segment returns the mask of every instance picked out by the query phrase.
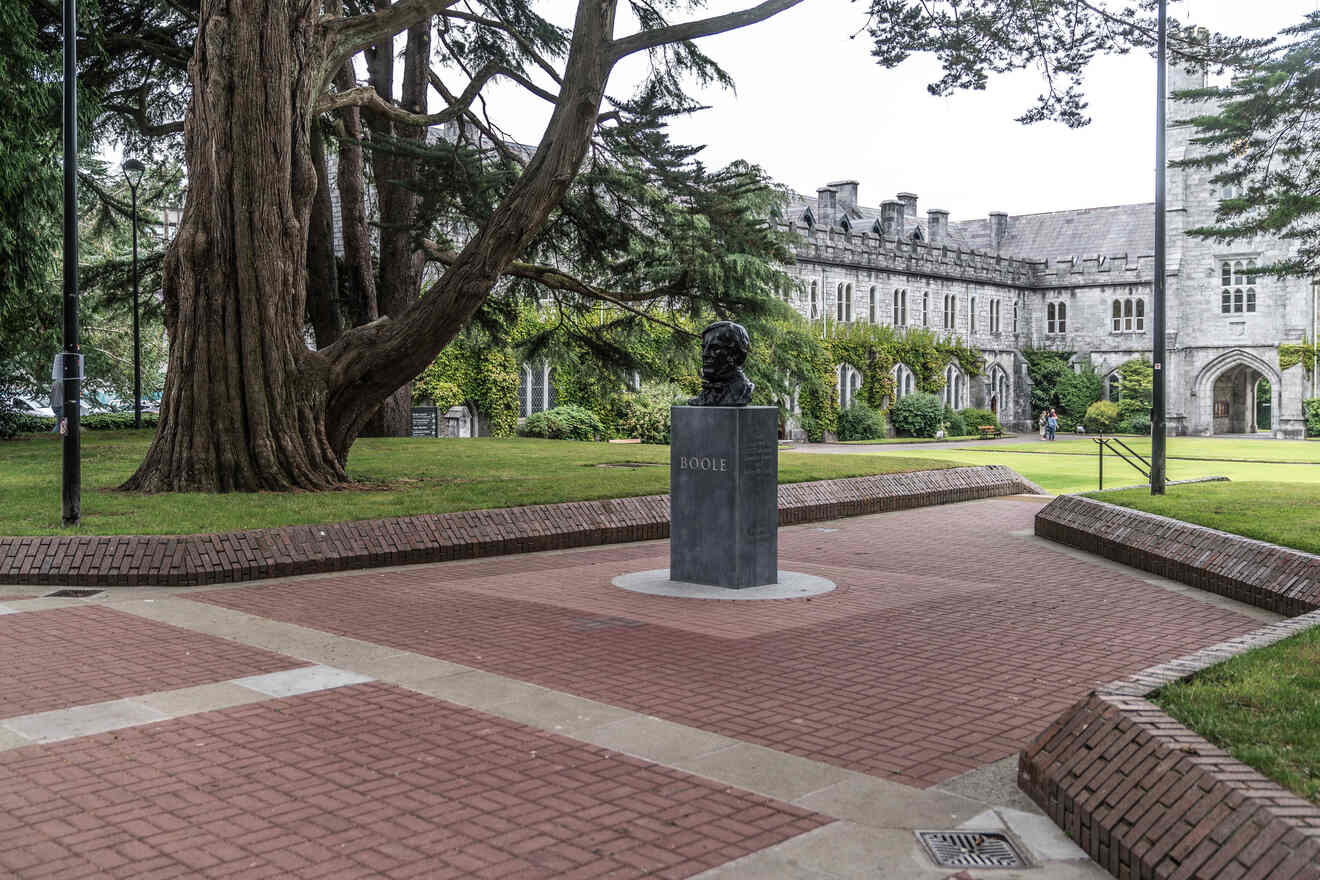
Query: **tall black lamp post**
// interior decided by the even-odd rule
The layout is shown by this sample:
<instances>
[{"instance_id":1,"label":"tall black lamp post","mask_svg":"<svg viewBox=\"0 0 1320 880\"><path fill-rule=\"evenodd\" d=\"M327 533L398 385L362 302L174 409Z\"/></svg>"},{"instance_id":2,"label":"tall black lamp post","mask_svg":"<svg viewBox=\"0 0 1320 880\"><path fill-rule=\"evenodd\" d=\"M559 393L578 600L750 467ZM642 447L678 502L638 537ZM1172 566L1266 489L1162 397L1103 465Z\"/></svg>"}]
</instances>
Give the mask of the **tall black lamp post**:
<instances>
[{"instance_id":1,"label":"tall black lamp post","mask_svg":"<svg viewBox=\"0 0 1320 880\"><path fill-rule=\"evenodd\" d=\"M79 428L81 362L78 313L78 268L79 262L77 200L78 193L77 132L76 0L64 0L63 7L63 327L63 351L58 357L59 363L53 378L62 384L62 408L59 428L62 435L62 522L66 527L79 525L81 484Z\"/></svg>"},{"instance_id":2,"label":"tall black lamp post","mask_svg":"<svg viewBox=\"0 0 1320 880\"><path fill-rule=\"evenodd\" d=\"M1157 98L1155 232L1155 257L1153 291L1153 392L1151 421L1152 443L1150 486L1152 495L1165 495L1166 473L1166 295L1166 115L1167 93L1166 69L1167 65L1167 0L1159 0L1157 62Z\"/></svg>"},{"instance_id":3,"label":"tall black lamp post","mask_svg":"<svg viewBox=\"0 0 1320 880\"><path fill-rule=\"evenodd\" d=\"M123 173L130 187L132 199L132 299L133 316L132 321L134 358L133 362L134 376L134 428L141 428L141 380L140 371L141 363L139 317L139 295L137 239L138 235L137 189L145 170L144 164L135 159L129 159L122 164Z\"/></svg>"}]
</instances>

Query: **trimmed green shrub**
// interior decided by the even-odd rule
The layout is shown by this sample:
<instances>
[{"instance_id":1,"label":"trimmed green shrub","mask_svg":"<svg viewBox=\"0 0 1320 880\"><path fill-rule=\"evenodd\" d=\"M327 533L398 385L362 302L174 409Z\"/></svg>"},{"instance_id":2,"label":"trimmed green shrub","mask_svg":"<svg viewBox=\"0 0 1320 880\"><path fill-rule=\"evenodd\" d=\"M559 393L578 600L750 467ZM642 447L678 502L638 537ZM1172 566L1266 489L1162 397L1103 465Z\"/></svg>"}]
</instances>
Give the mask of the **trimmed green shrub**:
<instances>
[{"instance_id":1,"label":"trimmed green shrub","mask_svg":"<svg viewBox=\"0 0 1320 880\"><path fill-rule=\"evenodd\" d=\"M1145 415L1140 415L1125 419L1118 423L1115 429L1117 433L1129 434L1148 435L1151 433L1151 423L1149 417Z\"/></svg>"},{"instance_id":2,"label":"trimmed green shrub","mask_svg":"<svg viewBox=\"0 0 1320 880\"><path fill-rule=\"evenodd\" d=\"M890 410L890 420L899 434L914 437L934 437L943 418L943 406L939 396L921 391L906 395L896 402Z\"/></svg>"},{"instance_id":3,"label":"trimmed green shrub","mask_svg":"<svg viewBox=\"0 0 1320 880\"><path fill-rule=\"evenodd\" d=\"M1303 401L1303 409L1306 427L1306 436L1311 437L1320 437L1320 398L1312 398Z\"/></svg>"},{"instance_id":4,"label":"trimmed green shrub","mask_svg":"<svg viewBox=\"0 0 1320 880\"><path fill-rule=\"evenodd\" d=\"M55 427L55 419L48 417L15 413L8 411L0 411L0 439L9 439L18 434L51 432ZM111 413L83 414L80 418L79 422L81 430L119 430L132 429L134 425L134 413ZM153 428L157 426L159 418L157 414L143 412L141 421L143 429Z\"/></svg>"},{"instance_id":5,"label":"trimmed green shrub","mask_svg":"<svg viewBox=\"0 0 1320 880\"><path fill-rule=\"evenodd\" d=\"M672 402L667 395L631 393L620 396L614 405L618 414L617 425L619 436L626 438L639 438L643 443L667 445L670 441L671 419L670 409Z\"/></svg>"},{"instance_id":6,"label":"trimmed green shrub","mask_svg":"<svg viewBox=\"0 0 1320 880\"><path fill-rule=\"evenodd\" d=\"M976 434L981 426L992 426L1000 429L1000 425L995 414L987 410L969 407L961 410L960 414L967 429L966 433Z\"/></svg>"},{"instance_id":7,"label":"trimmed green shrub","mask_svg":"<svg viewBox=\"0 0 1320 880\"><path fill-rule=\"evenodd\" d=\"M1104 400L1092 403L1086 411L1084 424L1088 433L1097 434L1112 433L1119 420L1119 409L1117 404Z\"/></svg>"},{"instance_id":8,"label":"trimmed green shrub","mask_svg":"<svg viewBox=\"0 0 1320 880\"><path fill-rule=\"evenodd\" d=\"M605 431L598 417L588 409L574 404L568 404L547 410L535 413L527 417L520 431L523 436L551 439L566 439L590 441L604 439Z\"/></svg>"},{"instance_id":9,"label":"trimmed green shrub","mask_svg":"<svg viewBox=\"0 0 1320 880\"><path fill-rule=\"evenodd\" d=\"M1067 371L1059 376L1055 390L1059 400L1060 417L1066 416L1073 425L1083 420L1091 404L1101 399L1103 395L1103 380L1089 364L1084 364L1078 372Z\"/></svg>"},{"instance_id":10,"label":"trimmed green shrub","mask_svg":"<svg viewBox=\"0 0 1320 880\"><path fill-rule=\"evenodd\" d=\"M1149 425L1149 415L1153 399L1153 368L1151 363L1141 358L1126 361L1119 369L1120 379L1120 397L1118 405L1121 419L1127 421L1141 418Z\"/></svg>"},{"instance_id":11,"label":"trimmed green shrub","mask_svg":"<svg viewBox=\"0 0 1320 880\"><path fill-rule=\"evenodd\" d=\"M971 433L964 416L959 412L954 412L951 407L946 406L944 416L945 432L946 436L965 436Z\"/></svg>"},{"instance_id":12,"label":"trimmed green shrub","mask_svg":"<svg viewBox=\"0 0 1320 880\"><path fill-rule=\"evenodd\" d=\"M859 401L841 412L838 419L838 439L842 441L853 440L870 440L884 437L884 421L882 413Z\"/></svg>"}]
</instances>

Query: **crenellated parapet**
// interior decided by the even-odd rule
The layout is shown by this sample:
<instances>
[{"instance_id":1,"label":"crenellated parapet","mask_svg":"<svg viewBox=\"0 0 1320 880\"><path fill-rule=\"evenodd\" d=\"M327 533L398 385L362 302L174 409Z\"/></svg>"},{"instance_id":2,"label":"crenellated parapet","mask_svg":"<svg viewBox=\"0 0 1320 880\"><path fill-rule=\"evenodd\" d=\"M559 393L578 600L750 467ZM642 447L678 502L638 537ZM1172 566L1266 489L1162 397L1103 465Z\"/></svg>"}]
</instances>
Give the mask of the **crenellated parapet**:
<instances>
[{"instance_id":1,"label":"crenellated parapet","mask_svg":"<svg viewBox=\"0 0 1320 880\"><path fill-rule=\"evenodd\" d=\"M1132 255L1128 254L1081 256L1047 259L1026 259L967 247L951 241L936 243L863 231L854 232L792 223L792 231L799 237L795 250L799 262L825 263L847 267L1027 288L1051 288L1140 283L1149 283L1154 275L1154 255Z\"/></svg>"},{"instance_id":2,"label":"crenellated parapet","mask_svg":"<svg viewBox=\"0 0 1320 880\"><path fill-rule=\"evenodd\" d=\"M792 230L800 238L795 250L799 261L817 262L859 268L1020 287L1037 287L1044 267L1043 263L968 248L952 242L931 244L924 241L879 235L869 232L845 232L841 230L793 224Z\"/></svg>"}]
</instances>

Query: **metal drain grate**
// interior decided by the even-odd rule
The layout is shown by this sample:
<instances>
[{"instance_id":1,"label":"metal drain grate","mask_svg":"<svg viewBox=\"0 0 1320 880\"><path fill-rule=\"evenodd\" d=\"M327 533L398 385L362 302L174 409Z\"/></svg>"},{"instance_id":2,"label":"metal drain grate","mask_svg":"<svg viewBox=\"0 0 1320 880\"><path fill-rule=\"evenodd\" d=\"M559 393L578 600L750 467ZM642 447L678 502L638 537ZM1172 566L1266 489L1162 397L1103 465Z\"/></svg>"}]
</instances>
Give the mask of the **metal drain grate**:
<instances>
[{"instance_id":1,"label":"metal drain grate","mask_svg":"<svg viewBox=\"0 0 1320 880\"><path fill-rule=\"evenodd\" d=\"M102 595L105 591L96 589L85 589L65 588L44 595L43 598L91 598Z\"/></svg>"},{"instance_id":2,"label":"metal drain grate","mask_svg":"<svg viewBox=\"0 0 1320 880\"><path fill-rule=\"evenodd\" d=\"M916 835L937 865L944 867L1016 868L1029 866L1012 841L1003 833L984 831L915 831Z\"/></svg>"}]
</instances>

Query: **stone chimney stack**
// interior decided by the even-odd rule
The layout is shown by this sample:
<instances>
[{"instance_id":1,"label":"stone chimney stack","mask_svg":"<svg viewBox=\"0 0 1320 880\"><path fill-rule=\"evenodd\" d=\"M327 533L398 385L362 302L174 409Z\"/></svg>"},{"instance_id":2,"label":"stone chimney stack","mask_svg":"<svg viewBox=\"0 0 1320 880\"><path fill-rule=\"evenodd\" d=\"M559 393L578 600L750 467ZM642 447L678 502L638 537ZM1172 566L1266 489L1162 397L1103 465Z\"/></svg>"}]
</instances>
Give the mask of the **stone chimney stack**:
<instances>
[{"instance_id":1,"label":"stone chimney stack","mask_svg":"<svg viewBox=\"0 0 1320 880\"><path fill-rule=\"evenodd\" d=\"M1007 235L1008 215L1003 212L992 212L989 216L990 239L989 250L998 251L1002 246Z\"/></svg>"},{"instance_id":2,"label":"stone chimney stack","mask_svg":"<svg viewBox=\"0 0 1320 880\"><path fill-rule=\"evenodd\" d=\"M1208 72L1204 66L1188 66L1171 56L1167 70L1169 95L1179 91L1204 88L1208 80ZM1202 27L1187 30L1184 35L1189 41L1208 46L1210 39L1209 31ZM1174 107L1170 107L1169 114L1174 116ZM1183 104L1184 109L1191 105Z\"/></svg>"},{"instance_id":3,"label":"stone chimney stack","mask_svg":"<svg viewBox=\"0 0 1320 880\"><path fill-rule=\"evenodd\" d=\"M927 211L928 219L928 241L932 246L944 243L947 238L949 212L941 209L931 209Z\"/></svg>"},{"instance_id":4,"label":"stone chimney stack","mask_svg":"<svg viewBox=\"0 0 1320 880\"><path fill-rule=\"evenodd\" d=\"M894 200L887 200L881 203L881 225L883 237L896 238L901 236L903 229L903 206L901 202Z\"/></svg>"},{"instance_id":5,"label":"stone chimney stack","mask_svg":"<svg viewBox=\"0 0 1320 880\"><path fill-rule=\"evenodd\" d=\"M896 198L902 204L903 208L904 217L915 219L917 215L918 196L915 194L902 192L897 194Z\"/></svg>"},{"instance_id":6,"label":"stone chimney stack","mask_svg":"<svg viewBox=\"0 0 1320 880\"><path fill-rule=\"evenodd\" d=\"M838 211L842 214L857 207L858 201L859 182L855 180L841 180L829 183L828 187L835 190L837 194L837 203Z\"/></svg>"},{"instance_id":7,"label":"stone chimney stack","mask_svg":"<svg viewBox=\"0 0 1320 880\"><path fill-rule=\"evenodd\" d=\"M816 222L828 229L833 228L838 222L837 190L830 186L817 189L818 206Z\"/></svg>"}]
</instances>

